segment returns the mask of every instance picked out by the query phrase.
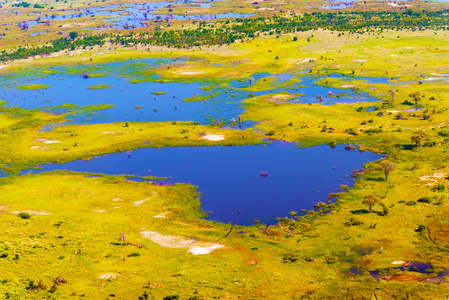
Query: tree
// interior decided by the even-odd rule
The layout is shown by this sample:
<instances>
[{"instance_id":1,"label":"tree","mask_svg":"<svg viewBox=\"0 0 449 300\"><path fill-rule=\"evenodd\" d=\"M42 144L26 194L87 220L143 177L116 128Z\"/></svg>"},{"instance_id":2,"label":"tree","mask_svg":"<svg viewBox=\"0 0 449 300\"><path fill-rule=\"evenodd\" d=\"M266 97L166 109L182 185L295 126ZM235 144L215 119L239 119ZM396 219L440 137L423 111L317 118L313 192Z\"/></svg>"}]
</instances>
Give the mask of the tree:
<instances>
[{"instance_id":1,"label":"tree","mask_svg":"<svg viewBox=\"0 0 449 300\"><path fill-rule=\"evenodd\" d=\"M369 206L370 210L370 214L372 211L372 207L376 204L380 203L380 198L375 195L371 194L370 195L366 195L364 198L363 204Z\"/></svg>"},{"instance_id":2,"label":"tree","mask_svg":"<svg viewBox=\"0 0 449 300\"><path fill-rule=\"evenodd\" d=\"M381 169L385 176L385 180L387 181L390 172L395 169L395 164L387 160L383 160L380 164L380 169Z\"/></svg>"},{"instance_id":3,"label":"tree","mask_svg":"<svg viewBox=\"0 0 449 300\"><path fill-rule=\"evenodd\" d=\"M389 90L389 92L390 93L392 97L392 101L394 102L395 98L395 91L396 90L393 89Z\"/></svg>"},{"instance_id":4,"label":"tree","mask_svg":"<svg viewBox=\"0 0 449 300\"><path fill-rule=\"evenodd\" d=\"M78 35L78 33L76 32L71 32L70 31L69 36L71 40L75 40L75 39Z\"/></svg>"},{"instance_id":5,"label":"tree","mask_svg":"<svg viewBox=\"0 0 449 300\"><path fill-rule=\"evenodd\" d=\"M427 137L426 133L421 130L414 132L411 138L411 140L414 144L415 142L416 147L419 147L421 144L422 140L423 140Z\"/></svg>"},{"instance_id":6,"label":"tree","mask_svg":"<svg viewBox=\"0 0 449 300\"><path fill-rule=\"evenodd\" d=\"M409 97L413 99L415 102L415 106L417 106L419 101L420 101L422 96L421 93L422 92L416 91L414 92L410 94L409 93Z\"/></svg>"}]
</instances>

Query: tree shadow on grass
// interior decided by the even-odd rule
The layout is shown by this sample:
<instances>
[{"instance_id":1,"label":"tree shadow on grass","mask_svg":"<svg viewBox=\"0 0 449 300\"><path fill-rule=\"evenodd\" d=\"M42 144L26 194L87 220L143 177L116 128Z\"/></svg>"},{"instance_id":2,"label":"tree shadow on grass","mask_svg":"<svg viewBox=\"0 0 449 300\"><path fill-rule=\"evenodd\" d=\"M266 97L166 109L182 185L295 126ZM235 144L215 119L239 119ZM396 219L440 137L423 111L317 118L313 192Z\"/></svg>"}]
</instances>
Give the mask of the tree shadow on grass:
<instances>
[{"instance_id":1,"label":"tree shadow on grass","mask_svg":"<svg viewBox=\"0 0 449 300\"><path fill-rule=\"evenodd\" d=\"M379 177L367 177L366 180L369 181L385 181L385 178L381 176Z\"/></svg>"},{"instance_id":2,"label":"tree shadow on grass","mask_svg":"<svg viewBox=\"0 0 449 300\"><path fill-rule=\"evenodd\" d=\"M402 149L405 150L412 150L416 148L416 145L414 144L404 144L403 146L402 144Z\"/></svg>"},{"instance_id":3,"label":"tree shadow on grass","mask_svg":"<svg viewBox=\"0 0 449 300\"><path fill-rule=\"evenodd\" d=\"M357 210L349 211L353 214L357 214L358 215L363 214L370 213L369 210L365 209L361 209Z\"/></svg>"}]
</instances>

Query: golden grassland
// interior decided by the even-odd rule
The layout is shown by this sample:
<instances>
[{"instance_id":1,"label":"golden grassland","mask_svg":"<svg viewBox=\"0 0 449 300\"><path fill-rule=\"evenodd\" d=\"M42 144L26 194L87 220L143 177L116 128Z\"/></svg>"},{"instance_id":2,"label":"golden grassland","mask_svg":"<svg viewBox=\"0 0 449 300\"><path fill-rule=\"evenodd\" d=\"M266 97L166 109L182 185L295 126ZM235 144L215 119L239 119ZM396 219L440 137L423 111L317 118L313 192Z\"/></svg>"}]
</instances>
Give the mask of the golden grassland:
<instances>
[{"instance_id":1,"label":"golden grassland","mask_svg":"<svg viewBox=\"0 0 449 300\"><path fill-rule=\"evenodd\" d=\"M448 284L427 282L449 267L447 256L448 207L447 196L448 160L448 91L444 77L449 71L448 57L449 43L444 32L391 32L340 35L336 32L317 31L298 34L298 41L293 42L293 36L259 39L227 46L181 51L151 46L151 51L125 49L88 51L71 56L19 61L1 69L1 73L20 73L20 69L35 67L48 71L46 67L57 64L74 65L98 64L134 58L156 57L167 58L180 57L190 59L148 69L146 73L161 75L163 80L235 78L246 81L256 72L269 74L245 89L251 91L262 91L277 88L276 74L289 73L298 74L280 87L288 87L301 80L300 72L315 75L338 73L358 76L394 78L394 84L372 83L365 81L322 77L321 85L362 91L378 98L377 102L327 105L290 103L288 93L247 98L243 119L256 121L267 137L298 142L305 146L327 143L362 143L361 148L384 153L396 166L386 181L379 162L368 163L352 189L338 195L333 203L325 204L331 213L305 207L306 211L267 228L262 225L236 226L227 237L220 239L230 230L230 225L203 220L196 188L190 185L159 186L154 184L128 181L122 176L58 172L2 178L0 208L2 218L0 243L1 297L17 299L113 298L136 299L140 296L155 299L178 295L181 299L302 299L442 299L448 292ZM14 173L29 166L47 162L62 162L144 147L229 145L262 143L263 134L252 130L242 131L194 124L190 122L122 123L59 126L49 132L37 132L45 123L63 123L65 115L58 116L43 112L4 108L0 114L1 162L4 170ZM194 255L185 248L163 247L143 237L142 230L197 239L202 243L217 243L226 246L206 255ZM425 274L394 269L392 262L397 260L430 262L433 267ZM377 203L370 214L363 202L365 195L375 194L387 208L388 213ZM202 133L224 135L227 139L217 142L201 139ZM415 106L409 94L420 91L419 111L405 111ZM410 139L420 129L425 135L419 146ZM368 271L380 270L388 280L371 278ZM350 274L351 267L359 269L360 275ZM67 282L54 283L58 276ZM374 105L375 111L366 110Z\"/></svg>"}]
</instances>

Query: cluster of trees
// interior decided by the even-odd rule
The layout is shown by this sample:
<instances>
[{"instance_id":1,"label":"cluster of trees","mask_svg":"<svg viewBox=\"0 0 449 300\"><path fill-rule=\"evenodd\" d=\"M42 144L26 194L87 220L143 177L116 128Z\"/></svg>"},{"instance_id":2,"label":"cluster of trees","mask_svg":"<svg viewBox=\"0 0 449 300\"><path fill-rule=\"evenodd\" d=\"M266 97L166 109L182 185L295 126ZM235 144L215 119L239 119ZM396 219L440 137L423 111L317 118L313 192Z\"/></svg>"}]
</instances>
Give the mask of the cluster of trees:
<instances>
[{"instance_id":1,"label":"cluster of trees","mask_svg":"<svg viewBox=\"0 0 449 300\"><path fill-rule=\"evenodd\" d=\"M95 35L87 36L74 40L65 37L53 40L51 44L47 44L42 46L26 47L18 46L14 51L10 51L4 50L0 52L0 61L4 61L25 58L34 56L39 55L47 55L51 53L58 52L64 50L74 50L79 47L85 48L85 47L105 44L107 35L103 34L104 35Z\"/></svg>"},{"instance_id":2,"label":"cluster of trees","mask_svg":"<svg viewBox=\"0 0 449 300\"><path fill-rule=\"evenodd\" d=\"M21 7L28 8L32 5L30 3L26 2L23 1L23 2L13 4L12 6L15 7ZM43 5L35 4L31 7L36 8L44 8L44 6Z\"/></svg>"},{"instance_id":3,"label":"cluster of trees","mask_svg":"<svg viewBox=\"0 0 449 300\"><path fill-rule=\"evenodd\" d=\"M66 38L57 39L49 45L20 48L0 53L0 61L23 58L62 50L88 46L102 45L107 41L117 45L130 46L138 44L145 45L155 45L182 48L229 44L248 38L253 38L261 34L268 35L281 34L319 29L338 31L362 32L376 30L418 30L429 29L436 30L440 29L447 30L449 25L448 9L434 12L425 11L421 12L414 12L410 10L403 12L351 12L307 13L288 17L278 16L230 20L215 22L216 23L201 22L193 29L174 30L169 28L156 30L152 32L137 34L130 33L126 34L106 34L79 38L75 40L76 36L71 36L72 41Z\"/></svg>"}]
</instances>

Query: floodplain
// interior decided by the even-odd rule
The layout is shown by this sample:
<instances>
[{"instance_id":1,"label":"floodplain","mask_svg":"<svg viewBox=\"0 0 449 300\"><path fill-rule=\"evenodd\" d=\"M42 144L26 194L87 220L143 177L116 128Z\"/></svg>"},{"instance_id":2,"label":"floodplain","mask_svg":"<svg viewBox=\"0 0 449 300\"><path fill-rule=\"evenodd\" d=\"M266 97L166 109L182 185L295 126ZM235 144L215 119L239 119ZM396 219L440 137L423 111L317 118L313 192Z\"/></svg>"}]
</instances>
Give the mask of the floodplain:
<instances>
[{"instance_id":1,"label":"floodplain","mask_svg":"<svg viewBox=\"0 0 449 300\"><path fill-rule=\"evenodd\" d=\"M112 1L90 5L82 1L56 2L53 7L2 2L5 14L0 57L0 229L0 299L445 299L448 290L448 150L449 44L445 2L336 2L341 13L330 13L325 1L252 4L225 0L209 2L127 3ZM302 24L304 17L318 23L322 18L341 19L334 27L291 30L282 24ZM376 11L386 19L400 19L402 26L385 28L368 23L356 29L360 16L378 25ZM186 39L175 46L166 41L193 33L203 38L199 44ZM50 15L54 11L54 21L30 23L40 13ZM232 28L233 39L223 42L220 31ZM23 15L30 15L28 29L23 29ZM282 25L265 31L270 22ZM97 20L100 13L111 14L104 20ZM26 37L34 46L18 42ZM117 22L103 25L112 16Z\"/></svg>"}]
</instances>

